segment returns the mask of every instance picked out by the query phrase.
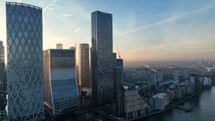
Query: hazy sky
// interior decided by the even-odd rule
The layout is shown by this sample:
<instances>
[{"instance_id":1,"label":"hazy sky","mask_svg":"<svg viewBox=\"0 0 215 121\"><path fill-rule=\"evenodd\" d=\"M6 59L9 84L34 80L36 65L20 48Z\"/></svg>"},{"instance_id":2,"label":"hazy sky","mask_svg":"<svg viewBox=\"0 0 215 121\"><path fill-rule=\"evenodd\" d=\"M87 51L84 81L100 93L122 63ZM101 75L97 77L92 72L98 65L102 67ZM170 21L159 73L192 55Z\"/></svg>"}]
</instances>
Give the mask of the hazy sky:
<instances>
[{"instance_id":1,"label":"hazy sky","mask_svg":"<svg viewBox=\"0 0 215 121\"><path fill-rule=\"evenodd\" d=\"M87 43L91 44L91 12L98 10L114 14L113 15L113 41L114 45L113 46L115 52L117 48L119 48L121 57L127 61L134 60L177 60L201 58L215 58L215 0L7 0L10 1L14 1L32 4L43 8L43 49L55 48L56 43L62 43L65 49L75 45L75 43ZM6 44L5 5L5 0L0 0L0 40L3 40L5 46Z\"/></svg>"}]
</instances>

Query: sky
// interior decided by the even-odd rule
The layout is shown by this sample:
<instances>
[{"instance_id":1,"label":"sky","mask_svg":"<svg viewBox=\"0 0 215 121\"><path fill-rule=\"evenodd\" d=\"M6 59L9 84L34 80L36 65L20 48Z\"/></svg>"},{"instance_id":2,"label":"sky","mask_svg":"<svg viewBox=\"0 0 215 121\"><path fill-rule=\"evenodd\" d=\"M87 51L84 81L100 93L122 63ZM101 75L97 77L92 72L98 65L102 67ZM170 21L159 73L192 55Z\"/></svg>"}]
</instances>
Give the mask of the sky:
<instances>
[{"instance_id":1,"label":"sky","mask_svg":"<svg viewBox=\"0 0 215 121\"><path fill-rule=\"evenodd\" d=\"M178 60L203 59L215 59L215 0L6 0L12 2L20 2L35 5L43 8L43 49L56 48L56 43L62 43L65 49L80 43L87 43L91 45L91 12L98 10L113 14L113 48L114 52L117 52L117 47L122 58L127 61L153 61ZM1 39L6 47L6 35L5 0L0 0L0 41Z\"/></svg>"}]
</instances>

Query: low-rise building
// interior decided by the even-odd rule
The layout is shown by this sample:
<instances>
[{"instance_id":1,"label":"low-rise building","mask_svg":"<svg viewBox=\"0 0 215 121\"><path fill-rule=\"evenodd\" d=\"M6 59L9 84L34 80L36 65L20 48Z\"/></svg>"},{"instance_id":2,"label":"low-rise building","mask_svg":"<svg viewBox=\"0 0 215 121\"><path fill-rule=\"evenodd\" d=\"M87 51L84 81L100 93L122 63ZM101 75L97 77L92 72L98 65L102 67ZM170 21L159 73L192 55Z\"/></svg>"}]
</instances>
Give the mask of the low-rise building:
<instances>
[{"instance_id":1,"label":"low-rise building","mask_svg":"<svg viewBox=\"0 0 215 121\"><path fill-rule=\"evenodd\" d=\"M146 114L146 110L148 109L148 105L147 104L141 97L138 93L138 88L136 85L135 88L130 88L127 86L123 86L124 89L123 94L124 111L124 115L126 119L129 119L141 116L145 114Z\"/></svg>"},{"instance_id":2,"label":"low-rise building","mask_svg":"<svg viewBox=\"0 0 215 121\"><path fill-rule=\"evenodd\" d=\"M166 92L165 92L169 98L169 103L173 103L175 96L175 95L174 91L170 90L166 90Z\"/></svg>"},{"instance_id":3,"label":"low-rise building","mask_svg":"<svg viewBox=\"0 0 215 121\"><path fill-rule=\"evenodd\" d=\"M169 103L169 98L167 94L165 93L159 93L151 97L154 99L154 107L155 109L164 110L165 108Z\"/></svg>"}]
</instances>

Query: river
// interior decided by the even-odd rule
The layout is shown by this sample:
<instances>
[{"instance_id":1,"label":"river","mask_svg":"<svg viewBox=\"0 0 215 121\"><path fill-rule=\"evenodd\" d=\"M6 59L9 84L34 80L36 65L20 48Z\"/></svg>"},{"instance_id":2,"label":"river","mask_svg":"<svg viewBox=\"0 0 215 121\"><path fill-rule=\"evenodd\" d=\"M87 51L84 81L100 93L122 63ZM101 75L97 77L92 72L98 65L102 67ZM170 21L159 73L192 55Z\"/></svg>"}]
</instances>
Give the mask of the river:
<instances>
[{"instance_id":1,"label":"river","mask_svg":"<svg viewBox=\"0 0 215 121\"><path fill-rule=\"evenodd\" d=\"M175 108L169 111L157 115L142 119L136 121L215 121L215 86L211 87L213 88L208 89L201 93L195 96L189 100L184 103L185 105L189 105L193 107L194 110L190 112L186 113L185 111Z\"/></svg>"}]
</instances>

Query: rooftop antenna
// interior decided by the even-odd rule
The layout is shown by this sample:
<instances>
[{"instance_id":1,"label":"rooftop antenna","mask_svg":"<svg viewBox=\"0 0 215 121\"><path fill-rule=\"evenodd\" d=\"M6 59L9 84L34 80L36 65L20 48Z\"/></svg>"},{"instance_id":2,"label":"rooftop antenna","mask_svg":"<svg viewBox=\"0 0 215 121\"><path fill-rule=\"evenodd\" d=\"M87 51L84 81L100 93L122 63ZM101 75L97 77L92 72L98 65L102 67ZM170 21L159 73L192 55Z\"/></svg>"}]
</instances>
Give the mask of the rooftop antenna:
<instances>
[{"instance_id":1,"label":"rooftop antenna","mask_svg":"<svg viewBox=\"0 0 215 121\"><path fill-rule=\"evenodd\" d=\"M117 45L117 51L119 56L119 60L121 58L120 53Z\"/></svg>"}]
</instances>

